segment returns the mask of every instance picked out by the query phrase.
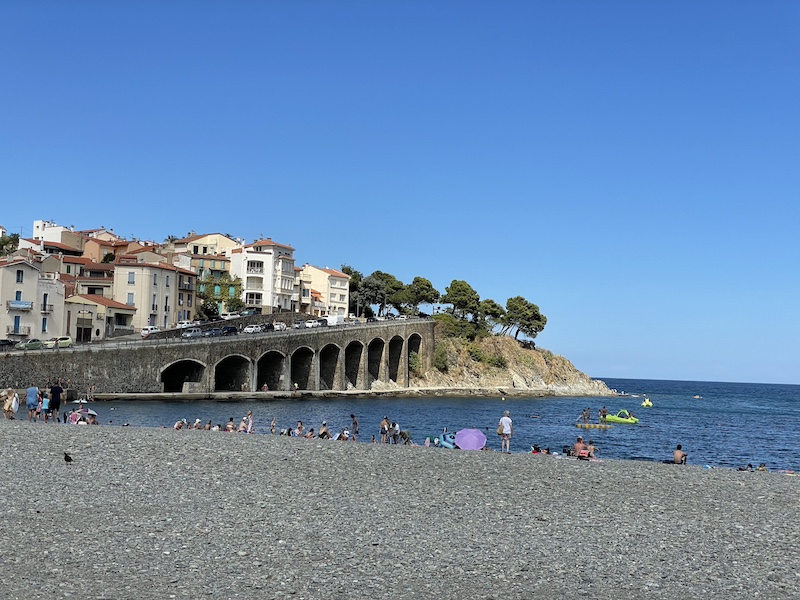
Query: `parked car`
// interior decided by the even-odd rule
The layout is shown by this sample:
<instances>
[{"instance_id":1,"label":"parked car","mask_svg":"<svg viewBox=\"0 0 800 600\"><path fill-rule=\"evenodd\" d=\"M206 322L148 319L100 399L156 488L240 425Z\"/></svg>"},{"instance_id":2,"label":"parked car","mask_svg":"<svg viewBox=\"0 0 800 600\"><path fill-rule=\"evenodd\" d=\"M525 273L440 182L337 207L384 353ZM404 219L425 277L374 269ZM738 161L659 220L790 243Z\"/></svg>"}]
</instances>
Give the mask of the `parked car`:
<instances>
[{"instance_id":1,"label":"parked car","mask_svg":"<svg viewBox=\"0 0 800 600\"><path fill-rule=\"evenodd\" d=\"M368 322L377 322L380 320L376 317L369 317L365 320Z\"/></svg>"},{"instance_id":2,"label":"parked car","mask_svg":"<svg viewBox=\"0 0 800 600\"><path fill-rule=\"evenodd\" d=\"M221 335L223 336L236 335L238 334L238 328L234 326L225 326L221 328Z\"/></svg>"},{"instance_id":3,"label":"parked car","mask_svg":"<svg viewBox=\"0 0 800 600\"><path fill-rule=\"evenodd\" d=\"M316 322L318 327L325 327L329 326L329 321L325 318L321 318L323 319L318 319Z\"/></svg>"},{"instance_id":4,"label":"parked car","mask_svg":"<svg viewBox=\"0 0 800 600\"><path fill-rule=\"evenodd\" d=\"M182 320L177 323L177 328L182 329L183 329L195 326L195 322L190 320Z\"/></svg>"},{"instance_id":5,"label":"parked car","mask_svg":"<svg viewBox=\"0 0 800 600\"><path fill-rule=\"evenodd\" d=\"M8 339L3 339L1 340L0 341L0 351L5 350L7 350L13 348L17 345L17 341Z\"/></svg>"},{"instance_id":6,"label":"parked car","mask_svg":"<svg viewBox=\"0 0 800 600\"><path fill-rule=\"evenodd\" d=\"M244 326L243 333L248 334L262 333L263 329L261 325L254 324L250 324L245 327Z\"/></svg>"},{"instance_id":7,"label":"parked car","mask_svg":"<svg viewBox=\"0 0 800 600\"><path fill-rule=\"evenodd\" d=\"M204 331L203 334L204 337L217 337L222 335L222 329L220 328L211 328Z\"/></svg>"},{"instance_id":8,"label":"parked car","mask_svg":"<svg viewBox=\"0 0 800 600\"><path fill-rule=\"evenodd\" d=\"M45 341L42 343L42 347L46 349L50 349L65 348L71 347L73 344L72 338L69 336L63 336L59 337L55 337Z\"/></svg>"},{"instance_id":9,"label":"parked car","mask_svg":"<svg viewBox=\"0 0 800 600\"><path fill-rule=\"evenodd\" d=\"M15 347L15 349L20 350L29 350L42 349L43 345L42 340L36 338L32 338L18 343Z\"/></svg>"},{"instance_id":10,"label":"parked car","mask_svg":"<svg viewBox=\"0 0 800 600\"><path fill-rule=\"evenodd\" d=\"M221 319L226 320L236 318L240 316L238 312L232 312L228 313L222 313L219 315Z\"/></svg>"},{"instance_id":11,"label":"parked car","mask_svg":"<svg viewBox=\"0 0 800 600\"><path fill-rule=\"evenodd\" d=\"M203 331L198 327L191 327L184 330L181 335L182 338L188 338L203 337Z\"/></svg>"},{"instance_id":12,"label":"parked car","mask_svg":"<svg viewBox=\"0 0 800 600\"><path fill-rule=\"evenodd\" d=\"M308 319L310 320L306 320L304 324L305 328L316 328L320 326L320 324L318 320L312 319Z\"/></svg>"},{"instance_id":13,"label":"parked car","mask_svg":"<svg viewBox=\"0 0 800 600\"><path fill-rule=\"evenodd\" d=\"M158 327L154 326L146 326L142 328L141 333L142 338L144 338L150 335L150 334L159 332L162 330Z\"/></svg>"},{"instance_id":14,"label":"parked car","mask_svg":"<svg viewBox=\"0 0 800 600\"><path fill-rule=\"evenodd\" d=\"M287 324L281 321L276 321L272 323L270 324L272 324L275 331L286 331L287 329Z\"/></svg>"}]
</instances>

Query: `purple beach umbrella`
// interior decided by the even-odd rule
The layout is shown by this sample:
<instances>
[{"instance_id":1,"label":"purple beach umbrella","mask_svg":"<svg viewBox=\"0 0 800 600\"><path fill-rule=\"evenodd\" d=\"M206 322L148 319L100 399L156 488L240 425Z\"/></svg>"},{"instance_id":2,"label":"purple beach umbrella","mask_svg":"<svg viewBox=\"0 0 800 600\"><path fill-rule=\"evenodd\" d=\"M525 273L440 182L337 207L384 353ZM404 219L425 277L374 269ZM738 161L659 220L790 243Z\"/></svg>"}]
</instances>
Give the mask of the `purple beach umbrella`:
<instances>
[{"instance_id":1,"label":"purple beach umbrella","mask_svg":"<svg viewBox=\"0 0 800 600\"><path fill-rule=\"evenodd\" d=\"M480 450L486 445L486 437L484 433L477 429L464 429L457 432L455 438L455 443L461 450Z\"/></svg>"}]
</instances>

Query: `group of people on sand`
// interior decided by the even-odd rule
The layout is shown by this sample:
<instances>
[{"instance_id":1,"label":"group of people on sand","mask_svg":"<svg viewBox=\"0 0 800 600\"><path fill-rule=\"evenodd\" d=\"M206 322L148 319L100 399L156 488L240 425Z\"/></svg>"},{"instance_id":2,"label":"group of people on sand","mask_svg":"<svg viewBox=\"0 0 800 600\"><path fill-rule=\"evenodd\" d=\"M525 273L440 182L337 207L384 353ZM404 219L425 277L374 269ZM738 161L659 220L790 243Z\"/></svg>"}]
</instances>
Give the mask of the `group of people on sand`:
<instances>
[{"instance_id":1,"label":"group of people on sand","mask_svg":"<svg viewBox=\"0 0 800 600\"><path fill-rule=\"evenodd\" d=\"M65 394L62 384L67 384L62 379L58 379L48 385L43 389L35 385L27 388L24 394L24 401L29 422L44 422L61 423L61 408L62 400ZM4 395L3 404L3 417L10 420L15 418L21 404L21 400L17 391L12 388L7 388ZM67 414L64 414L64 422L67 423Z\"/></svg>"},{"instance_id":2,"label":"group of people on sand","mask_svg":"<svg viewBox=\"0 0 800 600\"><path fill-rule=\"evenodd\" d=\"M238 426L234 423L234 417L230 417L228 422L224 426L221 424L212 425L212 421L208 420L204 425L198 417L191 426L185 418L179 420L173 425L173 429L178 430L195 430L216 431L246 433L255 433L253 414L250 409L246 415L242 418Z\"/></svg>"}]
</instances>

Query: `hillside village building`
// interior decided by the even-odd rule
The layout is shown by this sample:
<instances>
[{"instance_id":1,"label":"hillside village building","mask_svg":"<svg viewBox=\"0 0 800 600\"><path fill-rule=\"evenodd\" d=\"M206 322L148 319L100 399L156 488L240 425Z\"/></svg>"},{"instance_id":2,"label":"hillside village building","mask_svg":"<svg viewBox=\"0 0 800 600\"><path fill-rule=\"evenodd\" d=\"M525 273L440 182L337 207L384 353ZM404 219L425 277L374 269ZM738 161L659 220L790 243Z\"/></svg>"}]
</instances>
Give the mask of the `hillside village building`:
<instances>
[{"instance_id":1,"label":"hillside village building","mask_svg":"<svg viewBox=\"0 0 800 600\"><path fill-rule=\"evenodd\" d=\"M295 286L293 247L278 243L266 238L247 245L235 248L230 251L230 261L231 275L239 277L243 283L243 298L246 308L256 309L264 314L278 312L288 312L293 310L292 300Z\"/></svg>"},{"instance_id":2,"label":"hillside village building","mask_svg":"<svg viewBox=\"0 0 800 600\"><path fill-rule=\"evenodd\" d=\"M299 312L316 316L347 316L349 303L349 275L334 269L316 267L312 265L306 264L298 270Z\"/></svg>"},{"instance_id":3,"label":"hillside village building","mask_svg":"<svg viewBox=\"0 0 800 600\"><path fill-rule=\"evenodd\" d=\"M0 313L0 325L7 338L18 341L34 338L45 339L61 335L64 329L64 304L65 296L64 285L60 280L58 273L43 273L39 264L27 258L11 256L0 262L0 297L3 302L4 311Z\"/></svg>"}]
</instances>

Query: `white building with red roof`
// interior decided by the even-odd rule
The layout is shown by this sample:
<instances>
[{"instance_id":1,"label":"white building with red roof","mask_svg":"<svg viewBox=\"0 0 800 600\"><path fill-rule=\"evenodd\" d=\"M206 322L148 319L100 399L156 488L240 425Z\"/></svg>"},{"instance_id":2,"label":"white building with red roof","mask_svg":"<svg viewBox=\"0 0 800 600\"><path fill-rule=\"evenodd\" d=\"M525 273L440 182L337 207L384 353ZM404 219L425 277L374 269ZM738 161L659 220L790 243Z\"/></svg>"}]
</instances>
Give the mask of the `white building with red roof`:
<instances>
[{"instance_id":1,"label":"white building with red roof","mask_svg":"<svg viewBox=\"0 0 800 600\"><path fill-rule=\"evenodd\" d=\"M239 277L242 281L242 298L247 308L260 310L262 314L295 311L292 302L295 284L294 268L294 248L267 238L232 249L229 253L231 275Z\"/></svg>"}]
</instances>

